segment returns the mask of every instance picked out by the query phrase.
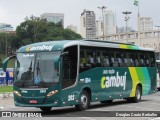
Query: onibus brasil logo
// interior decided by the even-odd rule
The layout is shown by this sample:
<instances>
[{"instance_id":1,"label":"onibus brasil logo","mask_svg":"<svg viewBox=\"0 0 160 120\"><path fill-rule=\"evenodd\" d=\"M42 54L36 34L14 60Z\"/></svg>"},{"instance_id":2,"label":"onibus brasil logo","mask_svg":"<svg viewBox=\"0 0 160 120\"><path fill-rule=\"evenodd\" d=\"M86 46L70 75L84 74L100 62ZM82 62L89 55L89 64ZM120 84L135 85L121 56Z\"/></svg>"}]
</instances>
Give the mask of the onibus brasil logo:
<instances>
[{"instance_id":1,"label":"onibus brasil logo","mask_svg":"<svg viewBox=\"0 0 160 120\"><path fill-rule=\"evenodd\" d=\"M121 76L120 77L119 72L116 72L116 75L112 75L108 76L109 75L102 77L101 82L101 87L102 89L106 88L115 87L123 87L123 90L125 90L126 86L126 76L127 72L123 73L125 74Z\"/></svg>"}]
</instances>

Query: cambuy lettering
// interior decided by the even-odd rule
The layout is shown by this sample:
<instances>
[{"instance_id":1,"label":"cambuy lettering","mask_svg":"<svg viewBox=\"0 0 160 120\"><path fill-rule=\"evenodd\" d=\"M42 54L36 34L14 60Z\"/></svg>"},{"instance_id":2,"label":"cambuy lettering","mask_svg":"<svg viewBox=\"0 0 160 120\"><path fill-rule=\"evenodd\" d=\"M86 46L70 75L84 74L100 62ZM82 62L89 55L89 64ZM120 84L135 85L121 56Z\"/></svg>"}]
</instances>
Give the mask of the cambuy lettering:
<instances>
[{"instance_id":1,"label":"cambuy lettering","mask_svg":"<svg viewBox=\"0 0 160 120\"><path fill-rule=\"evenodd\" d=\"M123 76L119 76L119 72L116 72L116 76L112 76L102 77L101 82L101 88L105 89L103 88L116 87L123 87L123 90L125 90L126 86L126 76L127 72L125 72Z\"/></svg>"},{"instance_id":2,"label":"cambuy lettering","mask_svg":"<svg viewBox=\"0 0 160 120\"><path fill-rule=\"evenodd\" d=\"M30 51L41 50L46 50L51 51L53 47L53 45L48 46L46 45L41 45L43 46L38 46L32 47L28 50Z\"/></svg>"}]
</instances>

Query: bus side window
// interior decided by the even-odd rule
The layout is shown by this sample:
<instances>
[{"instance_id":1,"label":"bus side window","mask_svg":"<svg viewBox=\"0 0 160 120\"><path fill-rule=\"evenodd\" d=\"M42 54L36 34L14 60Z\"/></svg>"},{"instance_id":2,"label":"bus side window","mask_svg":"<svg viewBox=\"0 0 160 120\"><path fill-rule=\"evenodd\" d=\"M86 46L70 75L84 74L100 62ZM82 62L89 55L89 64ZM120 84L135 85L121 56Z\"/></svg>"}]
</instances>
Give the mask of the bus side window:
<instances>
[{"instance_id":1,"label":"bus side window","mask_svg":"<svg viewBox=\"0 0 160 120\"><path fill-rule=\"evenodd\" d=\"M145 66L145 62L143 53L141 53L140 56L140 64L143 68Z\"/></svg>"},{"instance_id":2,"label":"bus side window","mask_svg":"<svg viewBox=\"0 0 160 120\"><path fill-rule=\"evenodd\" d=\"M112 61L114 57L113 67L118 67L119 66L118 63L118 57L116 53L116 51L115 51L112 59Z\"/></svg>"},{"instance_id":3,"label":"bus side window","mask_svg":"<svg viewBox=\"0 0 160 120\"><path fill-rule=\"evenodd\" d=\"M115 66L114 65L114 59L115 58L111 57L111 67Z\"/></svg>"},{"instance_id":4,"label":"bus side window","mask_svg":"<svg viewBox=\"0 0 160 120\"><path fill-rule=\"evenodd\" d=\"M118 66L121 67L122 65L122 59L120 58L118 58Z\"/></svg>"},{"instance_id":5,"label":"bus side window","mask_svg":"<svg viewBox=\"0 0 160 120\"><path fill-rule=\"evenodd\" d=\"M147 67L150 67L149 57L148 56L148 52L145 56L145 62Z\"/></svg>"},{"instance_id":6,"label":"bus side window","mask_svg":"<svg viewBox=\"0 0 160 120\"><path fill-rule=\"evenodd\" d=\"M86 63L85 50L83 48L80 52L80 72L81 72L85 71L86 67Z\"/></svg>"},{"instance_id":7,"label":"bus side window","mask_svg":"<svg viewBox=\"0 0 160 120\"><path fill-rule=\"evenodd\" d=\"M103 64L104 62L103 66L105 67L109 67L110 66L109 61L109 57L108 56L104 56L104 60Z\"/></svg>"},{"instance_id":8,"label":"bus side window","mask_svg":"<svg viewBox=\"0 0 160 120\"><path fill-rule=\"evenodd\" d=\"M154 53L152 52L149 54L151 67L154 67L155 65L155 61L154 63L155 60Z\"/></svg>"},{"instance_id":9,"label":"bus side window","mask_svg":"<svg viewBox=\"0 0 160 120\"><path fill-rule=\"evenodd\" d=\"M101 65L101 60L100 53L98 51L96 54L96 67L100 67Z\"/></svg>"}]
</instances>

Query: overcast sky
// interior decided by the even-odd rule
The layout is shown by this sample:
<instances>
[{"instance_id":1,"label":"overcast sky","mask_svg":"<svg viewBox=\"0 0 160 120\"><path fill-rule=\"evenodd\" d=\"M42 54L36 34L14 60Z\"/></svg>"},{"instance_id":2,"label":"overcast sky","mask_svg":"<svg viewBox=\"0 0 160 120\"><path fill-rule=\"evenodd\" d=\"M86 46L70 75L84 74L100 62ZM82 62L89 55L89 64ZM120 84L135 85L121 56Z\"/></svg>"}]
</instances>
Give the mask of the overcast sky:
<instances>
[{"instance_id":1,"label":"overcast sky","mask_svg":"<svg viewBox=\"0 0 160 120\"><path fill-rule=\"evenodd\" d=\"M64 18L64 25L65 27L71 24L72 24L78 27L79 30L80 26L80 16L84 9L87 9L95 12L97 20L102 15L101 11L96 7L101 6L106 6L108 10L112 10L116 12L117 18L117 26L120 27L125 26L125 22L124 19L125 15L122 14L122 12L127 10L132 12L131 16L130 14L129 26L135 29L137 29L137 18L138 8L133 4L135 0L0 0L0 23L5 23L12 24L13 28L15 29L20 23L24 21L24 19L27 15L29 17L32 15L39 17L41 14L46 13L64 13L65 17ZM140 16L143 17L152 17L153 21L153 25L160 25L160 0L140 0Z\"/></svg>"}]
</instances>

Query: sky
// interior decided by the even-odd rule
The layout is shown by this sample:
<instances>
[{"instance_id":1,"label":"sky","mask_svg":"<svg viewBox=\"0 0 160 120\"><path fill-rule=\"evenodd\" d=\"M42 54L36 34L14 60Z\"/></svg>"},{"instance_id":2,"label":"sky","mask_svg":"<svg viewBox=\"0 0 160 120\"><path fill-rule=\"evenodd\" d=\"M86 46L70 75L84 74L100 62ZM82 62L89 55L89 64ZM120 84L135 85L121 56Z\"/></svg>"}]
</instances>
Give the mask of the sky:
<instances>
[{"instance_id":1,"label":"sky","mask_svg":"<svg viewBox=\"0 0 160 120\"><path fill-rule=\"evenodd\" d=\"M131 11L130 18L128 22L128 26L131 27L136 30L137 28L137 21L138 7L133 4L135 0L0 0L0 23L4 23L11 24L16 30L16 28L21 22L25 21L24 18L29 17L33 15L37 17L44 13L64 13L64 27L65 27L72 24L78 27L78 31L80 31L80 16L84 9L90 10L95 12L97 21L102 15L101 10L100 11L97 7L105 6L108 8L105 10L111 10L115 12L116 13L117 21L117 26L120 27L124 27L125 25L125 15L121 12L127 11ZM152 17L153 21L153 25L160 25L160 0L139 0L140 2L139 6L140 16L143 17Z\"/></svg>"}]
</instances>

